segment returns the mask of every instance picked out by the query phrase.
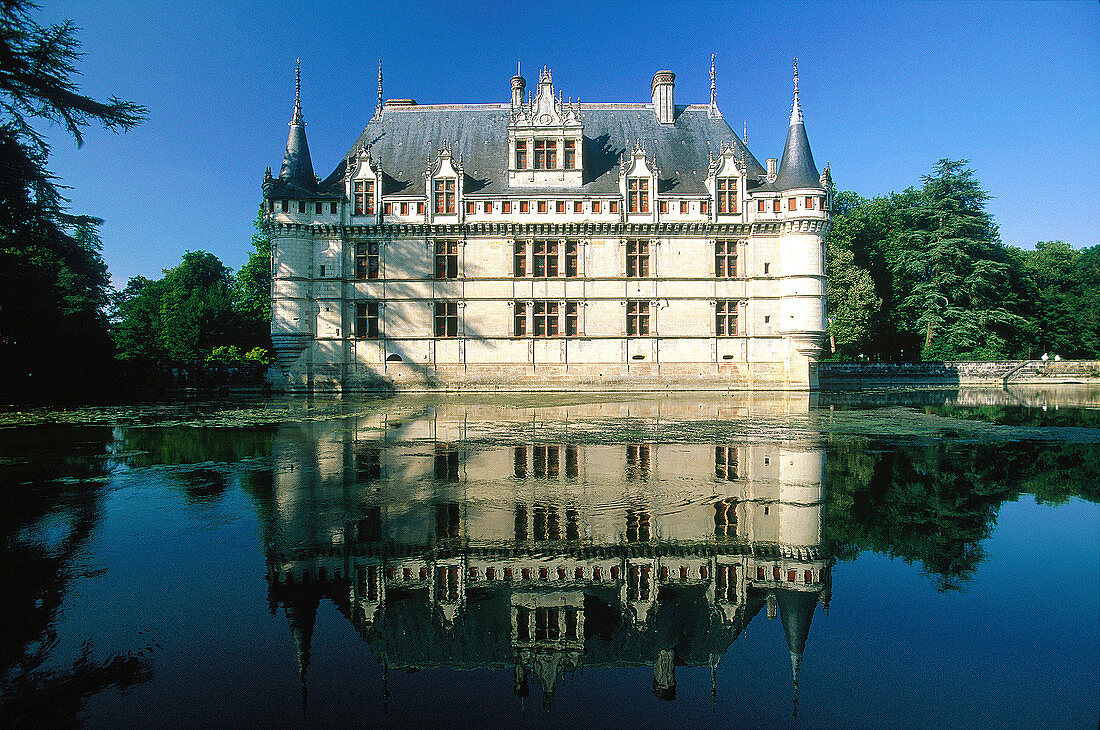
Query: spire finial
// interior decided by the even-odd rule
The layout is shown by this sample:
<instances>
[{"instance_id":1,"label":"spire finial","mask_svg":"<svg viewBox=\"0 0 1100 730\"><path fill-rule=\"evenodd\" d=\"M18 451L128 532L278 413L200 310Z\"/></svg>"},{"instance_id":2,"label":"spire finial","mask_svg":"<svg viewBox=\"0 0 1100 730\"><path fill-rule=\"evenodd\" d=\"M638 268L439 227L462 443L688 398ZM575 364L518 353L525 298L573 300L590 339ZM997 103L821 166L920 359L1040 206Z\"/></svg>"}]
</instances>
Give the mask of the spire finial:
<instances>
[{"instance_id":1,"label":"spire finial","mask_svg":"<svg viewBox=\"0 0 1100 730\"><path fill-rule=\"evenodd\" d=\"M716 54L712 54L711 63L711 69L710 73L711 79L711 106L716 107L716 68L715 64Z\"/></svg>"},{"instance_id":2,"label":"spire finial","mask_svg":"<svg viewBox=\"0 0 1100 730\"><path fill-rule=\"evenodd\" d=\"M300 57L296 63L295 101L291 125L304 126L302 119L300 99Z\"/></svg>"},{"instance_id":3,"label":"spire finial","mask_svg":"<svg viewBox=\"0 0 1100 730\"><path fill-rule=\"evenodd\" d=\"M377 112L380 116L383 108L383 81L382 60L379 58L378 81L378 91Z\"/></svg>"},{"instance_id":4,"label":"spire finial","mask_svg":"<svg viewBox=\"0 0 1100 730\"><path fill-rule=\"evenodd\" d=\"M793 80L794 82L794 99L791 118L791 125L804 122L799 98L798 73L798 62L796 57L793 62L794 72Z\"/></svg>"},{"instance_id":5,"label":"spire finial","mask_svg":"<svg viewBox=\"0 0 1100 730\"><path fill-rule=\"evenodd\" d=\"M747 119L743 123L743 136L742 141L746 146L748 141L747 128Z\"/></svg>"}]
</instances>

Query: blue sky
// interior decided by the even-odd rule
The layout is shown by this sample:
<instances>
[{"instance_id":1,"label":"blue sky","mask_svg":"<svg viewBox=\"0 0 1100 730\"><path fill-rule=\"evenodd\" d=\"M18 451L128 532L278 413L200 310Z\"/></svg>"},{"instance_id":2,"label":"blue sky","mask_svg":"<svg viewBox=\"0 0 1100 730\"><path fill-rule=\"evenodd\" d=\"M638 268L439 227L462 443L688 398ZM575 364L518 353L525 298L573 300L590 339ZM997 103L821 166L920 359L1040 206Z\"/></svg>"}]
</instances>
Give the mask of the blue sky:
<instances>
[{"instance_id":1,"label":"blue sky","mask_svg":"<svg viewBox=\"0 0 1100 730\"><path fill-rule=\"evenodd\" d=\"M759 160L781 156L791 103L791 59L799 57L801 95L810 141L819 167L830 161L837 187L870 196L915 186L939 158L969 159L1007 244L1030 248L1039 240L1062 239L1078 247L1100 243L1100 4L1093 2L750 3L636 2L544 3L459 3L43 2L41 21L74 20L84 48L82 90L99 99L114 94L148 106L149 121L123 136L91 130L82 149L55 129L51 169L69 186L73 212L102 216L103 253L118 288L134 275L157 278L187 250L209 250L235 269L246 260L264 167L279 168L293 106L294 58L302 58L302 102L314 167L323 177L337 166L376 106L378 58L383 59L386 98L411 97L422 103L506 102L518 59L531 89L539 67L548 65L562 94L586 101L649 101L652 73L663 68L676 72L676 103L708 102L710 54L718 54L718 106L738 135L747 125L749 147Z\"/></svg>"}]
</instances>

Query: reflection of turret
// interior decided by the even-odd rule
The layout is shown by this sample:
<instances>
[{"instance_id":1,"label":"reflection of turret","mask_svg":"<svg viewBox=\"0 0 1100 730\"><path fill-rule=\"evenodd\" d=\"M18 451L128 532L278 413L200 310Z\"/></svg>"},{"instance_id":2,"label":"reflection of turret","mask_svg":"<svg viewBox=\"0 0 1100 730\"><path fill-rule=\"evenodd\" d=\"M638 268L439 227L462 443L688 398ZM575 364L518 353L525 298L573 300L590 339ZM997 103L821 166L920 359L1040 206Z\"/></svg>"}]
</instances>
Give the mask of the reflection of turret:
<instances>
[{"instance_id":1,"label":"reflection of turret","mask_svg":"<svg viewBox=\"0 0 1100 730\"><path fill-rule=\"evenodd\" d=\"M798 677L813 615L818 599L818 593L783 589L776 591L781 619L790 655L795 702L795 714L797 711Z\"/></svg>"},{"instance_id":2,"label":"reflection of turret","mask_svg":"<svg viewBox=\"0 0 1100 730\"><path fill-rule=\"evenodd\" d=\"M318 591L307 588L293 597L288 599L285 604L285 614L291 629L302 688L302 705L304 714L306 706L306 673L310 660L310 648L320 596Z\"/></svg>"}]
</instances>

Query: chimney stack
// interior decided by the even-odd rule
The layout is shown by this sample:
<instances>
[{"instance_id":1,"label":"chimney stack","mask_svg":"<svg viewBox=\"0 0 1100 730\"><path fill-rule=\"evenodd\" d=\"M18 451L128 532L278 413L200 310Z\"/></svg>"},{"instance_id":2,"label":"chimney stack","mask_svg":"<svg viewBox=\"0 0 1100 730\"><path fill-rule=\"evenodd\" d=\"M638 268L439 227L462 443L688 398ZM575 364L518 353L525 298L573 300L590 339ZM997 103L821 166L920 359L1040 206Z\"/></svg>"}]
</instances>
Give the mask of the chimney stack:
<instances>
[{"instance_id":1,"label":"chimney stack","mask_svg":"<svg viewBox=\"0 0 1100 730\"><path fill-rule=\"evenodd\" d=\"M655 113L660 124L672 124L675 120L674 97L674 85L675 73L663 69L654 75L651 86Z\"/></svg>"},{"instance_id":2,"label":"chimney stack","mask_svg":"<svg viewBox=\"0 0 1100 730\"><path fill-rule=\"evenodd\" d=\"M523 104L525 85L525 79L517 73L511 80L511 103L513 107L518 107Z\"/></svg>"}]
</instances>

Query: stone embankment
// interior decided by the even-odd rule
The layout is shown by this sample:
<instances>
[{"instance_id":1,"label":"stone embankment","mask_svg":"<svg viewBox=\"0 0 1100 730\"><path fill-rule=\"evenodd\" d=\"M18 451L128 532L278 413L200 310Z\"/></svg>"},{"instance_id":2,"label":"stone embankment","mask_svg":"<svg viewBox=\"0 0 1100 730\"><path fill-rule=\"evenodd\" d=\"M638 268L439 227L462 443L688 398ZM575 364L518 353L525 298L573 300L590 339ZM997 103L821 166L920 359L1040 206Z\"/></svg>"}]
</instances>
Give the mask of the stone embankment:
<instances>
[{"instance_id":1,"label":"stone embankment","mask_svg":"<svg viewBox=\"0 0 1100 730\"><path fill-rule=\"evenodd\" d=\"M818 366L821 388L832 389L901 386L946 387L961 385L980 385L1090 383L1100 382L1100 361L1065 361L1018 360L1012 361L901 362L897 363L846 363L824 362Z\"/></svg>"}]
</instances>

